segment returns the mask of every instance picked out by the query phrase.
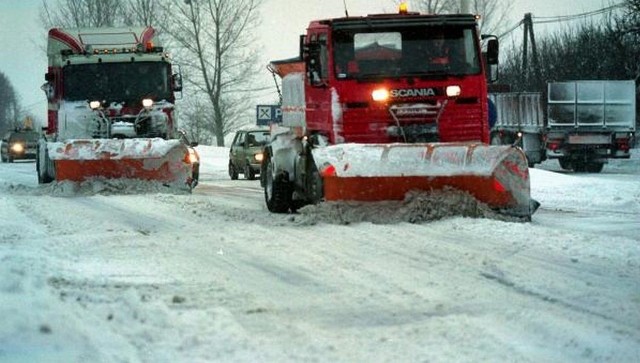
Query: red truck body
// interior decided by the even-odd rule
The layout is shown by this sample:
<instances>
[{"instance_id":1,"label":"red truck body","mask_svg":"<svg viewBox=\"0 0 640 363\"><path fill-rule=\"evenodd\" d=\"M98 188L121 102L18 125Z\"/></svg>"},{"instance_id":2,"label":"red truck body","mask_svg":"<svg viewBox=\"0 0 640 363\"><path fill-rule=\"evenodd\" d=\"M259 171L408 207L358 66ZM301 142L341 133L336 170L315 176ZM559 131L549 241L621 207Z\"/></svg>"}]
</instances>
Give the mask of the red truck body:
<instances>
[{"instance_id":1,"label":"red truck body","mask_svg":"<svg viewBox=\"0 0 640 363\"><path fill-rule=\"evenodd\" d=\"M48 121L44 137L39 143L37 158L38 179L43 184L54 180L79 182L95 178L143 179L192 188L197 182L199 163L197 154L183 132L177 129L175 117L175 92L181 89L180 75L173 73L171 58L160 45L156 31L151 27L124 27L120 28L54 28L49 31L47 48L48 68L43 86L48 102Z\"/></svg>"},{"instance_id":2,"label":"red truck body","mask_svg":"<svg viewBox=\"0 0 640 363\"><path fill-rule=\"evenodd\" d=\"M301 50L298 58L270 62L270 69L282 77L282 127L274 128L271 145L263 164L262 180L267 206L271 211L284 212L304 204L322 201L351 201L370 202L403 199L409 191L428 191L451 188L467 192L491 207L505 213L529 218L535 209L530 199L527 162L521 150L511 147L489 147L488 100L487 86L489 66L497 65L497 40L491 39L486 43L487 51L483 52L476 16L469 14L424 14L401 12L397 14L383 14L312 21L300 41Z\"/></svg>"}]
</instances>

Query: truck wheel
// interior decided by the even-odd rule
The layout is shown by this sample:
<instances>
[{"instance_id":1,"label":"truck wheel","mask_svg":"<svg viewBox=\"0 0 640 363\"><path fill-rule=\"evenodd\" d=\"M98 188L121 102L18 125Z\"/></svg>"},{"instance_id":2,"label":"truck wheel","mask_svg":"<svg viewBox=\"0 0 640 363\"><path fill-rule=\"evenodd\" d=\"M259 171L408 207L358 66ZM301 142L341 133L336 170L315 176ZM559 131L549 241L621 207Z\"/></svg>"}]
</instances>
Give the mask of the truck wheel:
<instances>
[{"instance_id":1,"label":"truck wheel","mask_svg":"<svg viewBox=\"0 0 640 363\"><path fill-rule=\"evenodd\" d=\"M490 144L493 145L502 145L502 141L500 136L498 134L494 134L496 135L493 135L490 141Z\"/></svg>"},{"instance_id":2,"label":"truck wheel","mask_svg":"<svg viewBox=\"0 0 640 363\"><path fill-rule=\"evenodd\" d=\"M244 173L245 179L250 180L254 180L255 178L255 174L248 161L247 163L246 161L245 165L243 173Z\"/></svg>"},{"instance_id":3,"label":"truck wheel","mask_svg":"<svg viewBox=\"0 0 640 363\"><path fill-rule=\"evenodd\" d=\"M231 161L229 161L228 170L229 175L231 180L237 180L238 178L238 173L233 164Z\"/></svg>"},{"instance_id":4,"label":"truck wheel","mask_svg":"<svg viewBox=\"0 0 640 363\"><path fill-rule=\"evenodd\" d=\"M573 168L574 167L572 162L567 158L559 158L558 161L561 168L565 170L572 170Z\"/></svg>"},{"instance_id":5,"label":"truck wheel","mask_svg":"<svg viewBox=\"0 0 640 363\"><path fill-rule=\"evenodd\" d=\"M587 169L587 165L585 162L581 161L575 161L573 165L573 170L578 173L582 173L586 171Z\"/></svg>"},{"instance_id":6,"label":"truck wheel","mask_svg":"<svg viewBox=\"0 0 640 363\"><path fill-rule=\"evenodd\" d=\"M42 159L39 147L36 153L36 168L38 179L38 184L47 184L53 182L54 178L52 175L54 174L54 167L53 163L48 156L48 152L44 152L44 156Z\"/></svg>"},{"instance_id":7,"label":"truck wheel","mask_svg":"<svg viewBox=\"0 0 640 363\"><path fill-rule=\"evenodd\" d=\"M264 195L268 210L274 213L286 213L290 210L292 191L286 173L280 173L274 176L273 164L269 156L265 161L266 165L264 179Z\"/></svg>"},{"instance_id":8,"label":"truck wheel","mask_svg":"<svg viewBox=\"0 0 640 363\"><path fill-rule=\"evenodd\" d=\"M590 173L599 173L603 170L604 164L605 163L599 162L589 162L587 163L586 164L586 171Z\"/></svg>"}]
</instances>

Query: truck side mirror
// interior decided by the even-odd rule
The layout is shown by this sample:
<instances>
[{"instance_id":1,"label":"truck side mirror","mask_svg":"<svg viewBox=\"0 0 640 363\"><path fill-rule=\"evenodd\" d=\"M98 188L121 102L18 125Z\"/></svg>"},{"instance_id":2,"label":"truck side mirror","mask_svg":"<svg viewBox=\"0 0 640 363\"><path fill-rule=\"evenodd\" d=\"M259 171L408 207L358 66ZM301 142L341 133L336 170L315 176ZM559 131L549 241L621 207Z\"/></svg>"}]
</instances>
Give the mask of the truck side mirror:
<instances>
[{"instance_id":1,"label":"truck side mirror","mask_svg":"<svg viewBox=\"0 0 640 363\"><path fill-rule=\"evenodd\" d=\"M499 52L499 44L498 39L494 38L487 40L487 51L486 56L487 64L490 65L496 65L498 64Z\"/></svg>"},{"instance_id":2,"label":"truck side mirror","mask_svg":"<svg viewBox=\"0 0 640 363\"><path fill-rule=\"evenodd\" d=\"M46 73L45 74L45 81L50 82L52 82L54 79L54 75L52 73L48 72Z\"/></svg>"},{"instance_id":3,"label":"truck side mirror","mask_svg":"<svg viewBox=\"0 0 640 363\"><path fill-rule=\"evenodd\" d=\"M172 87L174 92L181 92L183 88L183 84L182 77L180 73L176 73L171 76L172 81Z\"/></svg>"},{"instance_id":4,"label":"truck side mirror","mask_svg":"<svg viewBox=\"0 0 640 363\"><path fill-rule=\"evenodd\" d=\"M47 100L50 101L54 100L55 96L55 89L52 82L46 82L40 87L45 93Z\"/></svg>"}]
</instances>

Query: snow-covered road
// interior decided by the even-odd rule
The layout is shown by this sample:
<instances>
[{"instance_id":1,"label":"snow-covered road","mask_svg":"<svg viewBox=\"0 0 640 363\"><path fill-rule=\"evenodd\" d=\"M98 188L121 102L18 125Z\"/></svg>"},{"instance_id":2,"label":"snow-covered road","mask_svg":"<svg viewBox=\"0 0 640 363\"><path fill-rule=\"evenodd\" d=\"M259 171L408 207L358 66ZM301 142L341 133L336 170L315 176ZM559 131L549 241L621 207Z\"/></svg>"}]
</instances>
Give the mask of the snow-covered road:
<instances>
[{"instance_id":1,"label":"snow-covered road","mask_svg":"<svg viewBox=\"0 0 640 363\"><path fill-rule=\"evenodd\" d=\"M480 362L636 362L640 360L640 153L635 152L633 160L617 161L597 175L553 172L553 163L531 170L533 196L543 204L530 224L458 217L424 223L375 224L368 222L345 224L313 219L315 214L275 215L266 211L258 181L230 181L226 175L226 148L200 148L203 159L202 182L191 195L159 193L112 195L101 193L72 193L59 186L37 186L33 163L0 164L0 348L0 362L121 362Z\"/></svg>"}]
</instances>

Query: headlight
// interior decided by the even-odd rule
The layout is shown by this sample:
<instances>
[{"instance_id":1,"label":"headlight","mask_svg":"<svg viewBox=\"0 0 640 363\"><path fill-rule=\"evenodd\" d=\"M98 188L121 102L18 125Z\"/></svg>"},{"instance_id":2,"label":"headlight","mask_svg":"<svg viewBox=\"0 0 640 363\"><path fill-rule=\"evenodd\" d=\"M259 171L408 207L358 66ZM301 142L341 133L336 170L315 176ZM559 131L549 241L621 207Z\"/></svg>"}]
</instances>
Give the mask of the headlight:
<instances>
[{"instance_id":1,"label":"headlight","mask_svg":"<svg viewBox=\"0 0 640 363\"><path fill-rule=\"evenodd\" d=\"M20 153L24 151L24 145L20 143L16 143L11 146L11 149L13 152Z\"/></svg>"},{"instance_id":2,"label":"headlight","mask_svg":"<svg viewBox=\"0 0 640 363\"><path fill-rule=\"evenodd\" d=\"M259 162L262 162L264 158L264 154L261 152L259 153L254 154L254 159Z\"/></svg>"},{"instance_id":3,"label":"headlight","mask_svg":"<svg viewBox=\"0 0 640 363\"><path fill-rule=\"evenodd\" d=\"M453 86L448 86L446 89L446 93L448 97L456 97L460 95L461 93L461 87L457 85L451 85Z\"/></svg>"},{"instance_id":4,"label":"headlight","mask_svg":"<svg viewBox=\"0 0 640 363\"><path fill-rule=\"evenodd\" d=\"M382 102L386 101L389 97L389 92L387 89L381 88L382 89L377 89L372 92L372 99L375 101Z\"/></svg>"},{"instance_id":5,"label":"headlight","mask_svg":"<svg viewBox=\"0 0 640 363\"><path fill-rule=\"evenodd\" d=\"M143 107L148 109L152 107L154 103L155 102L151 99L143 99L142 102Z\"/></svg>"},{"instance_id":6,"label":"headlight","mask_svg":"<svg viewBox=\"0 0 640 363\"><path fill-rule=\"evenodd\" d=\"M189 151L189 162L190 164L194 164L199 162L199 156L195 150L191 149Z\"/></svg>"},{"instance_id":7,"label":"headlight","mask_svg":"<svg viewBox=\"0 0 640 363\"><path fill-rule=\"evenodd\" d=\"M96 109L100 108L101 104L101 102L99 101L91 101L89 104L89 105L92 110L96 110Z\"/></svg>"}]
</instances>

